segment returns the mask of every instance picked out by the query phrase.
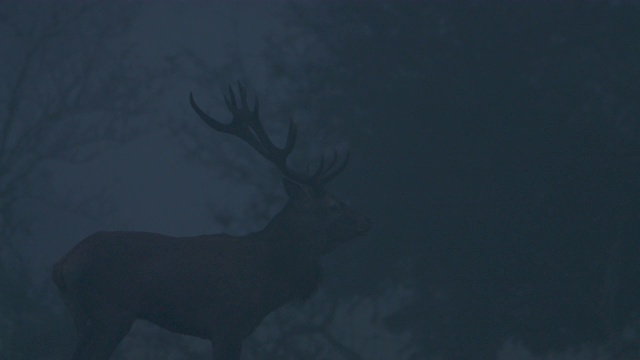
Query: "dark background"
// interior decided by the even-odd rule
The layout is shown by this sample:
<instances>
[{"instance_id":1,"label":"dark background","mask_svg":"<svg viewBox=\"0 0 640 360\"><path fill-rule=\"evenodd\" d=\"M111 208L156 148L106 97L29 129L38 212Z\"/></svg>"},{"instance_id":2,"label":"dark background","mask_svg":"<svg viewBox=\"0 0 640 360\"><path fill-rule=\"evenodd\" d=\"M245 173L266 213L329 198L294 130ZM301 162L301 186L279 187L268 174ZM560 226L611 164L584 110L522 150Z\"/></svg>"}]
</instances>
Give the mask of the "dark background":
<instances>
[{"instance_id":1,"label":"dark background","mask_svg":"<svg viewBox=\"0 0 640 360\"><path fill-rule=\"evenodd\" d=\"M343 246L323 260L326 271L324 287L306 304L291 304L268 318L244 346L245 359L640 359L640 193L637 182L640 174L640 4L629 1L535 2L260 2L196 2L0 1L0 359L60 359L69 358L76 335L49 279L50 265L84 237L98 230L145 230L179 236L226 231L239 235L262 227L285 201L278 173L243 143L207 129L187 105L190 90L206 111L226 117L221 94L229 82L242 81L261 99L263 118L274 137L282 141L289 117L297 119L301 133L295 156L298 165L334 149L352 151L351 164L329 189L375 220L372 234ZM117 352L117 359L208 359L208 344L138 323Z\"/></svg>"}]
</instances>

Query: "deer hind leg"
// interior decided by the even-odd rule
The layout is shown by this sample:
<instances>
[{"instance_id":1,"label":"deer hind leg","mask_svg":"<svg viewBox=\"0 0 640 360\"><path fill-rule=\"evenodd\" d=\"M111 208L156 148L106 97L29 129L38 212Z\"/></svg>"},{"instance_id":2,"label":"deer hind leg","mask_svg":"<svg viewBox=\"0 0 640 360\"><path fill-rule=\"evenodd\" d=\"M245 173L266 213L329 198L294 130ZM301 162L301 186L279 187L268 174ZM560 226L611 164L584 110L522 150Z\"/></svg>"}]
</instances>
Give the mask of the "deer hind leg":
<instances>
[{"instance_id":1,"label":"deer hind leg","mask_svg":"<svg viewBox=\"0 0 640 360\"><path fill-rule=\"evenodd\" d=\"M58 289L60 296L72 317L79 337L81 337L87 330L87 325L88 317L80 301L80 297L73 283L69 284L64 273L63 263L59 263L54 266L52 275L54 283L55 283Z\"/></svg>"},{"instance_id":2,"label":"deer hind leg","mask_svg":"<svg viewBox=\"0 0 640 360\"><path fill-rule=\"evenodd\" d=\"M61 289L60 294L73 319L77 334L77 341L76 350L73 359L80 359L79 354L80 350L84 347L90 336L91 328L89 325L89 319L86 313L83 309L77 297Z\"/></svg>"},{"instance_id":3,"label":"deer hind leg","mask_svg":"<svg viewBox=\"0 0 640 360\"><path fill-rule=\"evenodd\" d=\"M129 331L133 322L126 323L115 323L90 325L90 330L87 337L84 341L79 342L74 355L73 360L108 360L114 352L121 341L125 337Z\"/></svg>"},{"instance_id":4,"label":"deer hind leg","mask_svg":"<svg viewBox=\"0 0 640 360\"><path fill-rule=\"evenodd\" d=\"M87 323L86 330L79 339L74 355L73 360L108 360L114 352L121 341L129 332L135 320L135 316L113 305L102 302L93 302L89 313L89 319Z\"/></svg>"}]
</instances>

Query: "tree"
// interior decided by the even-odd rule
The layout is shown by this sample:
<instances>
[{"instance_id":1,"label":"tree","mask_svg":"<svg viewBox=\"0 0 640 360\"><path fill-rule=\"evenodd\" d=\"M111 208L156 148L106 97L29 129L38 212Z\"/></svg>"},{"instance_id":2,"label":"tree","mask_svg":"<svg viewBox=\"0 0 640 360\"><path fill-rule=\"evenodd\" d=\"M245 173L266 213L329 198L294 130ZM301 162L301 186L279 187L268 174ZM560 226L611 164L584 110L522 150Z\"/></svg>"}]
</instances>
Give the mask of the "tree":
<instances>
[{"instance_id":1,"label":"tree","mask_svg":"<svg viewBox=\"0 0 640 360\"><path fill-rule=\"evenodd\" d=\"M129 46L121 42L135 13L133 8L121 3L106 4L98 1L78 2L28 2L9 1L0 3L0 42L4 50L0 71L0 291L3 295L0 299L0 352L12 358L43 358L53 355L51 349L64 351L53 342L69 343L57 327L61 322L58 314L52 310L47 287L41 290L33 283L20 241L29 235L30 210L35 202L54 198L49 183L49 166L56 161L75 163L86 162L96 155L105 141L124 141L135 134L134 128L125 124L143 112L160 89L152 80L161 73L156 69L145 71L135 66Z\"/></svg>"}]
</instances>

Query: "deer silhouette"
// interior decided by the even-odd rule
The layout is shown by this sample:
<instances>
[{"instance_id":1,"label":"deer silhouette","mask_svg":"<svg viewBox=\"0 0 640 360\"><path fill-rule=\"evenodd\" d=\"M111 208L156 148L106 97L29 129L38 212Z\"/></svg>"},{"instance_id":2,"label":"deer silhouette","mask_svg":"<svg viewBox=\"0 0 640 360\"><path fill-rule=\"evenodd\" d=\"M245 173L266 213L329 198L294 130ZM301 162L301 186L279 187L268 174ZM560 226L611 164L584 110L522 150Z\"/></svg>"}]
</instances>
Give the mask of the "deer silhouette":
<instances>
[{"instance_id":1,"label":"deer silhouette","mask_svg":"<svg viewBox=\"0 0 640 360\"><path fill-rule=\"evenodd\" d=\"M324 185L344 170L350 155L339 162L336 151L329 162L322 156L315 171L303 173L293 170L287 164L287 158L294 148L296 140L296 125L291 121L284 147L278 147L271 140L260 122L258 98L251 109L248 105L245 87L238 84L239 100L230 85L229 96L224 96L226 105L232 115L231 123L221 123L205 113L190 96L191 106L203 121L217 131L234 135L245 141L281 171L288 200L282 209L262 230L242 236L218 234L189 237L173 237L149 232L98 232L84 239L53 266L53 279L65 304L71 313L78 335L77 344L72 360L109 359L136 319L144 319L168 330L210 340L214 360L234 360L240 358L243 341L270 312L297 298L306 299L319 287L321 276L320 258L342 243L365 234L370 230L371 222L340 200L324 191Z\"/></svg>"}]
</instances>

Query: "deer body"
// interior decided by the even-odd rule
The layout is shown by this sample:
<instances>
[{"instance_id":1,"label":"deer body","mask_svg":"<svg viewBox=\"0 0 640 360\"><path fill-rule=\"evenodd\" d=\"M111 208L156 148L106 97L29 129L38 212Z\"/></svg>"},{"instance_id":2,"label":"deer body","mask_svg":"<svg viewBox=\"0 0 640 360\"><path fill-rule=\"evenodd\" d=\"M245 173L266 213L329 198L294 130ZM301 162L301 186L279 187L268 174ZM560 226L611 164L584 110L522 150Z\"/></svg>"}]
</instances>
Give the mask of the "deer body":
<instances>
[{"instance_id":1,"label":"deer body","mask_svg":"<svg viewBox=\"0 0 640 360\"><path fill-rule=\"evenodd\" d=\"M283 269L277 269L272 257L276 251L268 246L267 239L254 236L235 238L223 235L215 235L186 238L174 238L152 233L118 232L94 234L79 244L57 267L58 279L62 279L60 286L75 294L88 317L97 317L105 302L111 305L112 312L122 312L122 317L134 317L145 319L171 331L208 339L214 338L216 329L248 335L263 317L287 301L296 284ZM230 314L249 317L251 321L243 321L237 318L227 318ZM189 312L184 310L196 308L198 312ZM233 308L245 310L239 312Z\"/></svg>"},{"instance_id":2,"label":"deer body","mask_svg":"<svg viewBox=\"0 0 640 360\"><path fill-rule=\"evenodd\" d=\"M234 116L232 124L221 124L204 114L192 100L192 105L201 118L217 130L231 133L242 138L281 169L285 176L284 186L290 200L263 230L242 236L222 234L187 237L175 237L143 232L99 232L83 240L54 266L53 277L63 300L71 312L78 334L78 342L73 360L108 359L136 319L145 319L170 331L211 340L214 360L236 360L240 358L242 342L268 314L295 298L307 299L318 288L321 275L320 258L340 244L368 232L371 225L368 219L322 189L322 185L339 173L347 163L334 168L337 156L326 169L323 158L314 175L306 177L294 172L286 166L286 157L294 147L295 129L291 126L285 149L276 148L264 133L257 116L257 104L252 112L247 108L244 90L240 87L241 108L236 106L235 96L231 90L231 102L225 99Z\"/></svg>"}]
</instances>

